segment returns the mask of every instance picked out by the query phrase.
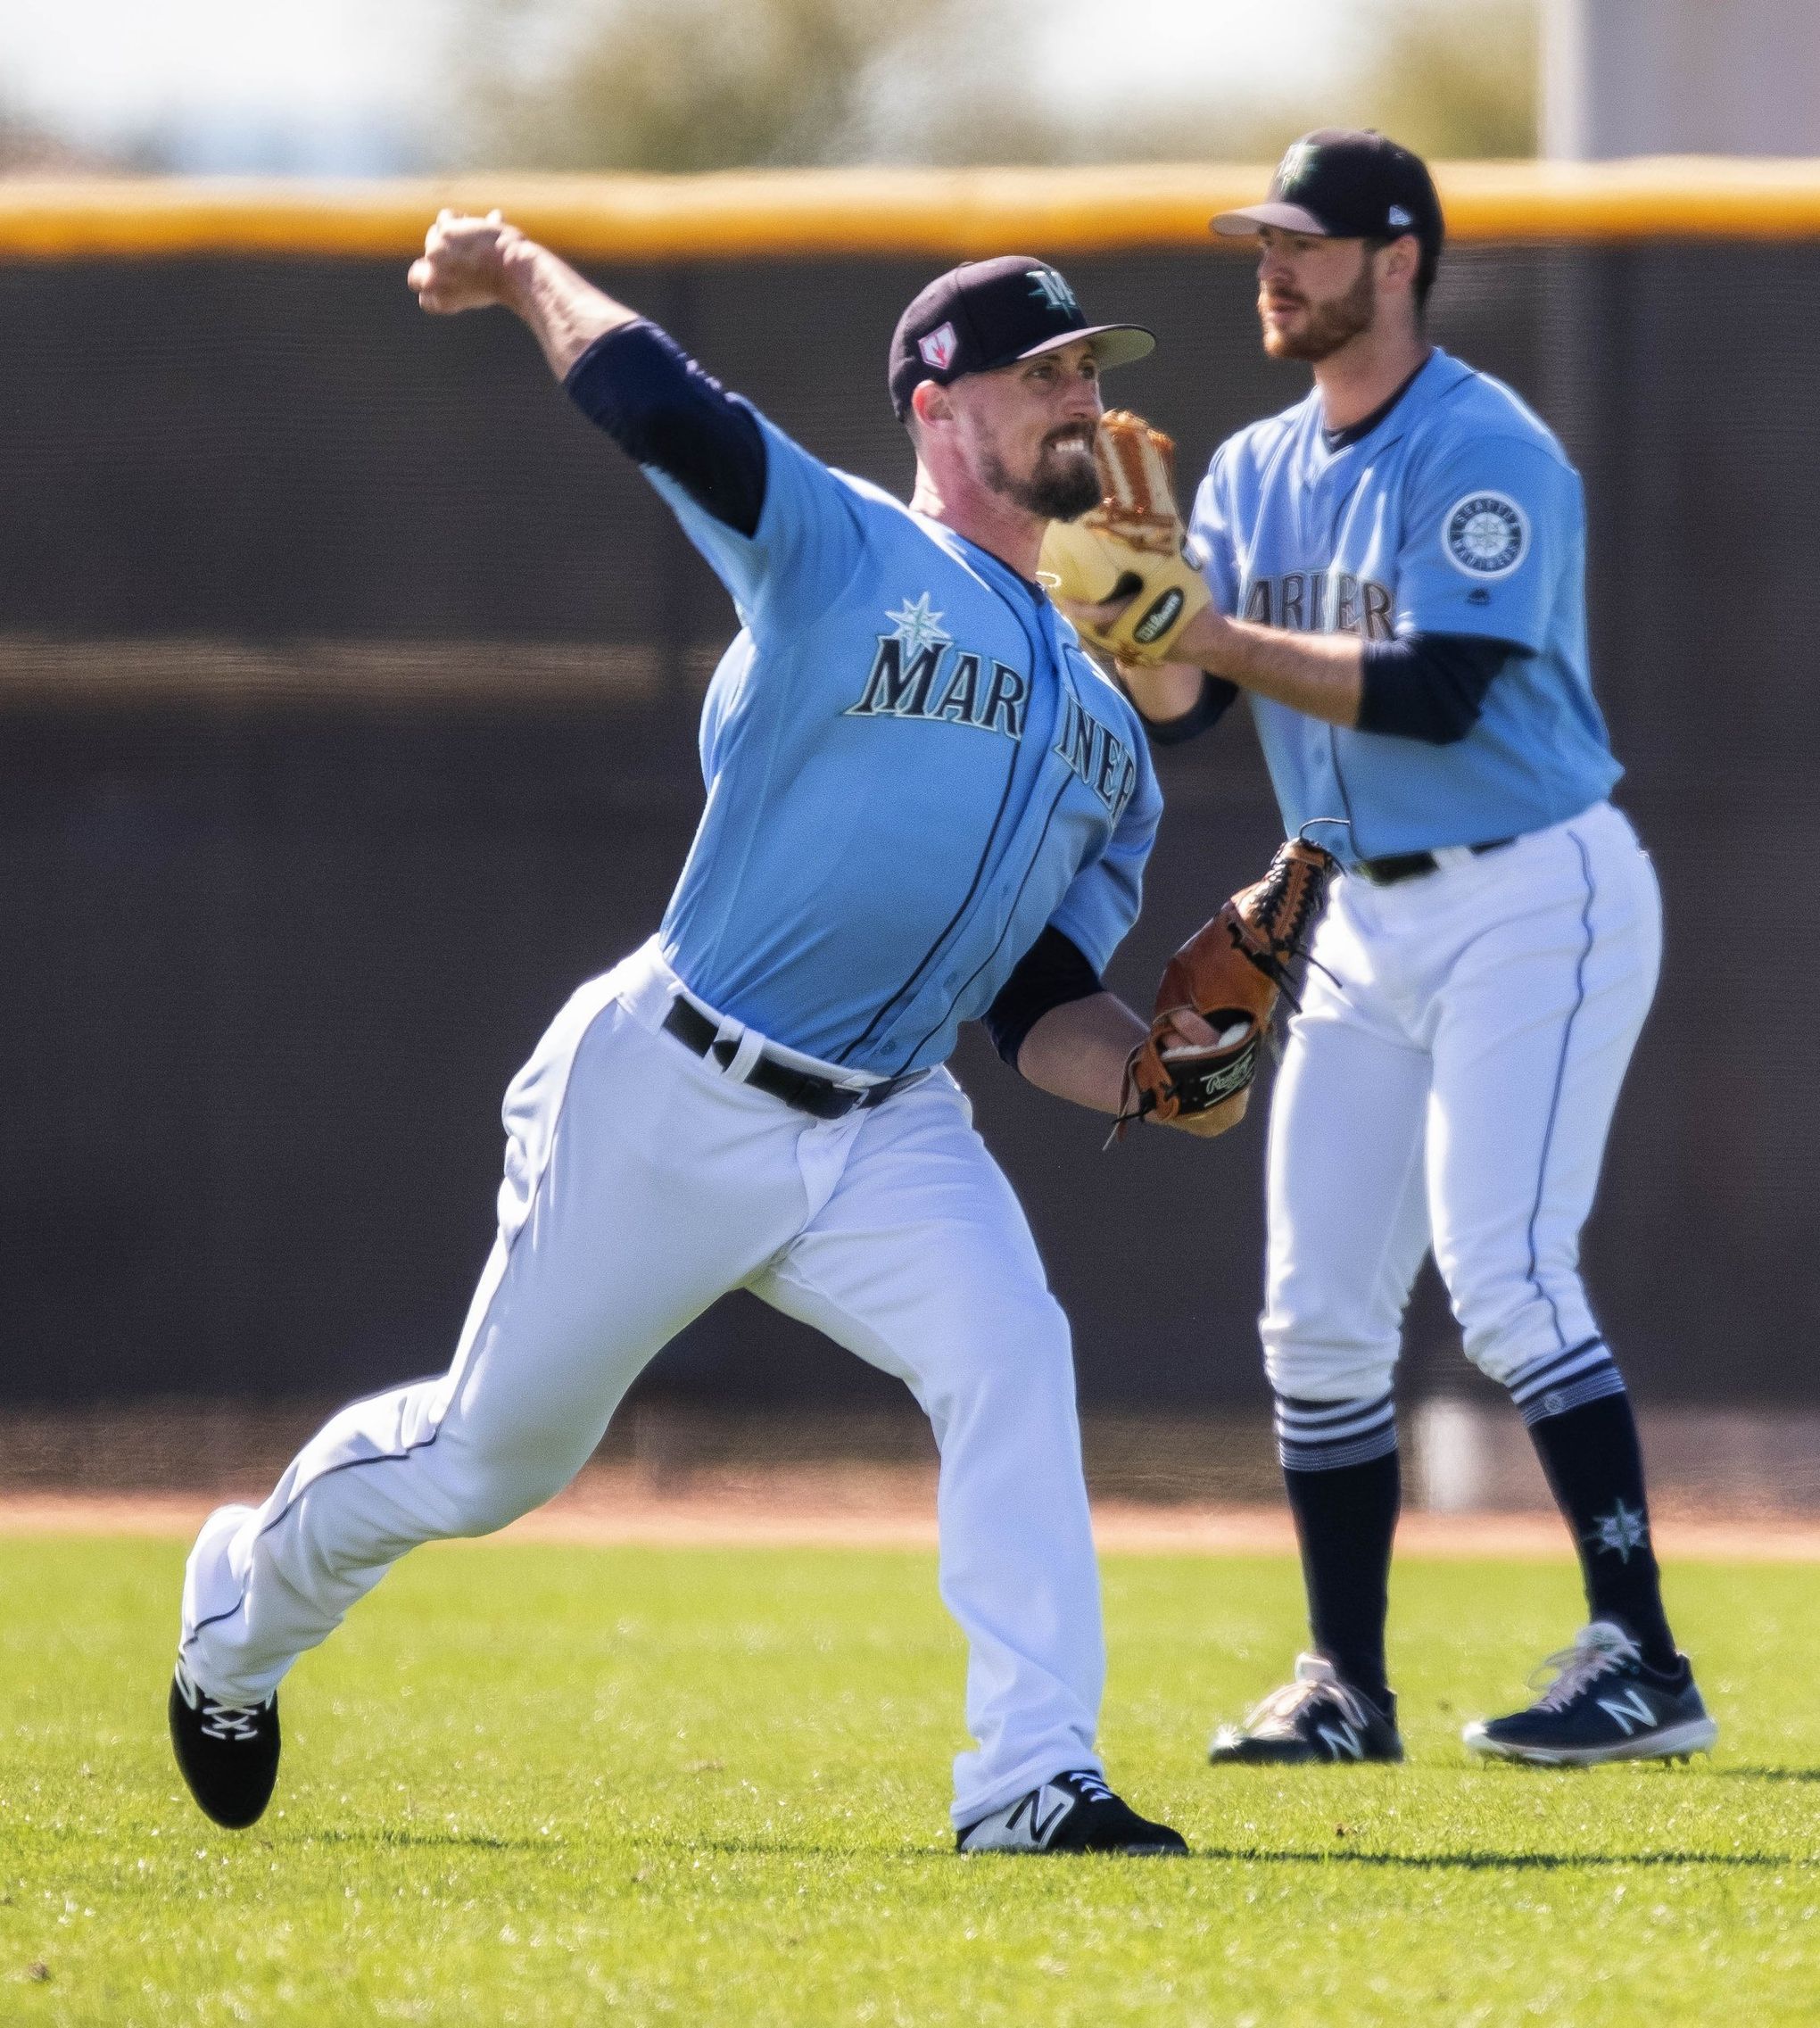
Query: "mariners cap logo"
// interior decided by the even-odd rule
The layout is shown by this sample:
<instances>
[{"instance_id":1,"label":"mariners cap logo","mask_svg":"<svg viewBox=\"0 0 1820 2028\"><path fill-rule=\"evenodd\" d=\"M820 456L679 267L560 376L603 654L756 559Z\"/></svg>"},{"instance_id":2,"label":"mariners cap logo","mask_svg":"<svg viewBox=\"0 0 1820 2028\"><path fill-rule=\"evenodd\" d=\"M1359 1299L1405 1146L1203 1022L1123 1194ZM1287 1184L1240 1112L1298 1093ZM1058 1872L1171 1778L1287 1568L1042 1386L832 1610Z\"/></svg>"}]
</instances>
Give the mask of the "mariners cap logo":
<instances>
[{"instance_id":1,"label":"mariners cap logo","mask_svg":"<svg viewBox=\"0 0 1820 2028\"><path fill-rule=\"evenodd\" d=\"M945 371L956 357L960 342L953 322L947 320L918 340L918 351L924 362L939 372Z\"/></svg>"},{"instance_id":2,"label":"mariners cap logo","mask_svg":"<svg viewBox=\"0 0 1820 2028\"><path fill-rule=\"evenodd\" d=\"M1529 522L1522 509L1508 496L1492 490L1466 494L1446 511L1442 526L1443 546L1451 562L1463 573L1479 579L1505 577L1520 565L1529 547Z\"/></svg>"},{"instance_id":3,"label":"mariners cap logo","mask_svg":"<svg viewBox=\"0 0 1820 2028\"><path fill-rule=\"evenodd\" d=\"M1046 266L1029 270L1031 292L1046 308L1062 311L1078 319L1082 316L1078 302L1069 284L1057 270Z\"/></svg>"},{"instance_id":4,"label":"mariners cap logo","mask_svg":"<svg viewBox=\"0 0 1820 2028\"><path fill-rule=\"evenodd\" d=\"M1286 153L1277 171L1276 188L1279 195L1289 195L1297 182L1313 170L1318 157L1318 150L1315 145L1306 140L1300 140L1294 144Z\"/></svg>"}]
</instances>

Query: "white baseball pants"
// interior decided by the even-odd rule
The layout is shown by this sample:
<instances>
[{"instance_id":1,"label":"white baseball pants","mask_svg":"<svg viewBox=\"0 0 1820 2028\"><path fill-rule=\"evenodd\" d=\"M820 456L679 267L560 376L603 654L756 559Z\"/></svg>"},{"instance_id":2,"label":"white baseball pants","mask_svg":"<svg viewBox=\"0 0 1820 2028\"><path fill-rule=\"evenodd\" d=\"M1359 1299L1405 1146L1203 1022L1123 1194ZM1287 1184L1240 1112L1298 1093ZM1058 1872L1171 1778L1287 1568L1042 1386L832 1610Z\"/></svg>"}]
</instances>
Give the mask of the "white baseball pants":
<instances>
[{"instance_id":1,"label":"white baseball pants","mask_svg":"<svg viewBox=\"0 0 1820 2028\"><path fill-rule=\"evenodd\" d=\"M303 1449L261 1509L224 1508L205 1526L187 1565L182 1649L196 1681L220 1700L260 1700L414 1545L495 1530L557 1494L589 1459L630 1384L666 1342L723 1294L743 1286L906 1382L931 1420L939 1446L940 1593L970 1642L965 1718L979 1749L956 1757L955 1823L963 1825L1069 1768L1102 1769L1093 1746L1104 1668L1098 1585L1081 1464L1070 1335L1012 1189L972 1128L969 1104L945 1071L835 1122L820 1122L744 1084L740 1057L725 1072L660 1031L679 985L651 944L572 997L509 1090L499 1234L448 1374L348 1406Z\"/></svg>"},{"instance_id":2,"label":"white baseball pants","mask_svg":"<svg viewBox=\"0 0 1820 2028\"><path fill-rule=\"evenodd\" d=\"M1386 888L1351 875L1337 882L1314 940L1303 1009L1293 1019L1274 1097L1269 1144L1267 1295L1262 1327L1269 1377L1277 1394L1314 1402L1372 1400L1390 1387L1409 1293L1431 1243L1470 1358L1494 1380L1597 1337L1578 1271L1579 1233L1592 1204L1619 1087L1654 992L1660 959L1660 901L1653 871L1625 816L1602 803L1570 821Z\"/></svg>"}]
</instances>

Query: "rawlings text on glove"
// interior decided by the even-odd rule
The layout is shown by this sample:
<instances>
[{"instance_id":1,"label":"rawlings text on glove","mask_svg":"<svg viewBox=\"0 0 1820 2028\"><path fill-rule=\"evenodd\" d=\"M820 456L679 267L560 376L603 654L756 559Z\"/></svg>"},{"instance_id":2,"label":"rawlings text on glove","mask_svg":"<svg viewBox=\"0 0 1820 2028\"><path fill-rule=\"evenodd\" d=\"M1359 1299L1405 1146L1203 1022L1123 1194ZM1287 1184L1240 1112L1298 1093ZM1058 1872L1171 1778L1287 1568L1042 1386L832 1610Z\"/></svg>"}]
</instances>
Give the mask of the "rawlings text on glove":
<instances>
[{"instance_id":1,"label":"rawlings text on glove","mask_svg":"<svg viewBox=\"0 0 1820 2028\"><path fill-rule=\"evenodd\" d=\"M1188 1115L1223 1116L1226 1126L1237 1124L1245 1113L1260 1048L1279 992L1289 990L1287 961L1304 951L1306 935L1320 912L1336 861L1318 847L1297 839L1280 846L1264 879L1235 895L1171 960L1160 985L1149 1035L1128 1063L1121 1123L1148 1114L1163 1124ZM1217 1032L1213 1046L1187 1046L1177 1034L1174 1017L1191 1009Z\"/></svg>"}]
</instances>

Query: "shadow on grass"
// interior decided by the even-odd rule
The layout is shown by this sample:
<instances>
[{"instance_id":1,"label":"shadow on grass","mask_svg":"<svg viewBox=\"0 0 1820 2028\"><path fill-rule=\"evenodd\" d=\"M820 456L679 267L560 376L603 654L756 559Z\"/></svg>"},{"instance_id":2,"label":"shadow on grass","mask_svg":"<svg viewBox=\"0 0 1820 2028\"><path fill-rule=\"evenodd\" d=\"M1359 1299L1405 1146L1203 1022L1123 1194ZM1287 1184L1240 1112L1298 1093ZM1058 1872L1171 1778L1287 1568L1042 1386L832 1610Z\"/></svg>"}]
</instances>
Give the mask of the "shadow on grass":
<instances>
[{"instance_id":1,"label":"shadow on grass","mask_svg":"<svg viewBox=\"0 0 1820 2028\"><path fill-rule=\"evenodd\" d=\"M379 1849L394 1848L523 1851L535 1850L549 1851L556 1841L539 1835L509 1836L491 1833L383 1825L367 1829L329 1827L293 1833L302 1842L313 1844L360 1846Z\"/></svg>"},{"instance_id":2,"label":"shadow on grass","mask_svg":"<svg viewBox=\"0 0 1820 2028\"><path fill-rule=\"evenodd\" d=\"M1776 1783L1820 1783L1820 1767L1740 1766L1723 1767L1711 1771L1722 1779Z\"/></svg>"},{"instance_id":3,"label":"shadow on grass","mask_svg":"<svg viewBox=\"0 0 1820 2028\"><path fill-rule=\"evenodd\" d=\"M390 1849L553 1853L595 1845L651 1856L797 1860L868 1866L946 1863L956 1857L948 1844L913 1848L835 1844L813 1839L757 1838L570 1833L562 1838L380 1825L370 1828L327 1827L292 1833L303 1842L319 1845ZM1678 1850L1635 1852L1383 1852L1337 1844L1318 1849L1196 1846L1188 1857L1204 1863L1307 1867L1344 1866L1420 1871L1541 1871L1626 1868L1820 1869L1820 1858L1781 1852L1717 1852ZM1725 1771L1741 1778L1816 1781L1820 1770L1741 1768ZM1025 1855L987 1854L981 1858L1022 1861Z\"/></svg>"},{"instance_id":4,"label":"shadow on grass","mask_svg":"<svg viewBox=\"0 0 1820 2028\"><path fill-rule=\"evenodd\" d=\"M1719 1853L1688 1851L1627 1853L1533 1853L1477 1852L1459 1853L1383 1853L1339 1849L1308 1851L1279 1851L1201 1847L1192 1852L1193 1858L1235 1863L1311 1865L1347 1864L1397 1869L1434 1870L1571 1870L1583 1867L1670 1867L1810 1868L1820 1865L1820 1860L1780 1853Z\"/></svg>"},{"instance_id":5,"label":"shadow on grass","mask_svg":"<svg viewBox=\"0 0 1820 2028\"><path fill-rule=\"evenodd\" d=\"M1196 1846L1189 1858L1212 1863L1300 1866L1348 1865L1414 1870L1511 1871L1628 1867L1820 1868L1820 1858L1782 1853L1725 1853L1678 1850L1618 1853L1515 1852L1407 1853L1363 1851L1341 1845L1327 1850L1286 1850ZM842 1860L871 1863L947 1861L956 1857L950 1847L889 1850L768 1839L658 1839L634 1842L676 1855ZM969 1866L997 1859L1023 1864L1026 1854L983 1854L969 1859Z\"/></svg>"}]
</instances>

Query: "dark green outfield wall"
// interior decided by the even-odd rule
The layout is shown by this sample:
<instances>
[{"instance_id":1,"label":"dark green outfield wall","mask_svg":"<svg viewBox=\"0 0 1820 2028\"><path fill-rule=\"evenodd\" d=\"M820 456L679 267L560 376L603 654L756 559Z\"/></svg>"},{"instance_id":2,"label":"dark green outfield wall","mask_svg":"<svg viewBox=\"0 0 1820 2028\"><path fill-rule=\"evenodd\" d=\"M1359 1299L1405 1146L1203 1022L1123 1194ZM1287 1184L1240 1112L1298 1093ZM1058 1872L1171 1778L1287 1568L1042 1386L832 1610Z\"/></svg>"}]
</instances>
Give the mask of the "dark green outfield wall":
<instances>
[{"instance_id":1,"label":"dark green outfield wall","mask_svg":"<svg viewBox=\"0 0 1820 2028\"><path fill-rule=\"evenodd\" d=\"M501 316L426 322L391 263L219 261L0 267L0 1395L63 1399L203 1390L285 1396L374 1386L443 1363L489 1239L502 1086L565 994L653 926L699 807L692 716L731 609L641 482L552 390L526 336ZM1560 430L1589 483L1595 667L1628 777L1620 792L1659 859L1669 910L1668 964L1587 1244L1591 1278L1612 1337L1645 1398L1812 1400L1820 1262L1812 1148L1820 1136L1820 921L1807 866L1820 741L1813 533L1820 469L1820 246L1466 249L1448 267L1435 308L1441 342L1514 382ZM1089 1403L1192 1407L1254 1394L1262 1122L1210 1149L1147 1134L1103 1157L1096 1122L1024 1090L972 1036L957 1066L1028 1204L1076 1328ZM856 259L618 270L606 277L822 455L897 487L909 459L881 391L886 337L922 265ZM1164 344L1113 388L1178 435L1187 484L1220 435L1300 392L1298 377L1258 357L1243 261L1171 252L1068 262L1090 311L1153 323ZM1161 763L1170 804L1144 919L1113 977L1139 998L1171 947L1268 855L1276 818L1249 730L1233 724ZM860 1398L885 1384L741 1300L713 1312L655 1368L647 1386L724 1399ZM1443 1333L1422 1312L1420 1377L1444 1373Z\"/></svg>"}]
</instances>

